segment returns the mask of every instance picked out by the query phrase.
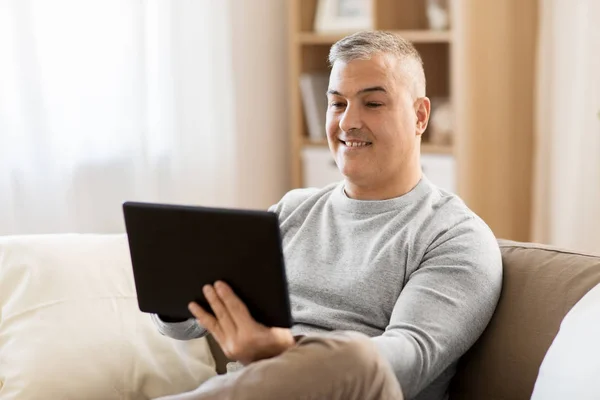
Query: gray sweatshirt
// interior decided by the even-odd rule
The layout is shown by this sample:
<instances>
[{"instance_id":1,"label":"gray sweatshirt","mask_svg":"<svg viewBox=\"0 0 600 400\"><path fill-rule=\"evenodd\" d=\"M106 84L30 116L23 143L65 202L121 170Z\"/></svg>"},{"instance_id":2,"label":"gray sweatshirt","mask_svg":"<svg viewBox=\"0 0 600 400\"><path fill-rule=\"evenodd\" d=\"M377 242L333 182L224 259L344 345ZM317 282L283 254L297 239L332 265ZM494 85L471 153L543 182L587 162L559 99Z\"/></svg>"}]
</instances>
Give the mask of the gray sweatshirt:
<instances>
[{"instance_id":1,"label":"gray sweatshirt","mask_svg":"<svg viewBox=\"0 0 600 400\"><path fill-rule=\"evenodd\" d=\"M500 295L502 276L501 256L495 237L485 223L478 217L457 197L435 186L424 176L414 189L401 197L379 201L363 201L351 199L345 195L343 182L320 189L299 189L290 191L271 210L279 215L294 322L293 334L310 334L334 330L358 331L370 336L394 370L407 399L438 400L447 398L447 390L459 358L478 338L490 320ZM206 331L193 320L176 323L165 323L154 317L160 333L182 340L203 336Z\"/></svg>"}]
</instances>

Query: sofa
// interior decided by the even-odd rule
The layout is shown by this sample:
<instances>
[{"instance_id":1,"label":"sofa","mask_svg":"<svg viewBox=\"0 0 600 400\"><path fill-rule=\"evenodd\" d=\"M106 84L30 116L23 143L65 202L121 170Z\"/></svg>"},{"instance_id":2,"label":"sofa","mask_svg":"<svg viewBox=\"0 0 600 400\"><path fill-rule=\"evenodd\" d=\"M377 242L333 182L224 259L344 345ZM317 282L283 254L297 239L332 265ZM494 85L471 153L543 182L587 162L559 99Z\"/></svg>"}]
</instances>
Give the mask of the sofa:
<instances>
[{"instance_id":1,"label":"sofa","mask_svg":"<svg viewBox=\"0 0 600 400\"><path fill-rule=\"evenodd\" d=\"M154 327L148 315L138 311L126 235L59 234L0 237L0 399L129 399L142 400L193 389L212 376L226 371L226 359L211 337L190 341L179 341L161 336ZM450 400L510 400L529 399L534 394L534 400L549 399L547 393L556 393L556 386L564 388L560 398L600 399L600 390L575 397L569 395L570 388L595 385L595 372L588 369L599 366L600 354L585 355L591 347L582 345L578 354L570 351L575 336L580 343L587 343L580 337L595 331L588 325L600 320L589 315L600 315L600 257L572 252L535 244L500 241L504 266L504 288L495 314L484 334L461 360L451 387ZM562 362L575 363L579 368L577 376L568 376L572 368Z\"/></svg>"},{"instance_id":2,"label":"sofa","mask_svg":"<svg viewBox=\"0 0 600 400\"><path fill-rule=\"evenodd\" d=\"M532 243L521 243L500 240L503 264L503 286L500 299L492 319L483 334L475 344L462 358L451 388L450 400L511 400L530 399L534 390L563 389L574 393L578 390L585 391L585 395L570 395L551 399L595 400L600 399L600 387L573 387L582 384L569 379L569 365L560 365L560 360L550 359L545 361L545 355L557 336L564 318L584 296L593 289L597 300L592 311L596 313L600 312L600 257ZM561 371L557 379L540 381L538 373L542 364L547 361L546 368ZM597 320L591 319L578 328L585 333L591 327L597 326ZM541 397L534 395L534 400L551 400L548 396ZM584 366L590 365L582 356L579 362ZM566 336L567 346L572 344L570 338ZM595 357L600 361L600 353L595 353ZM594 381L587 381L586 385L594 385ZM600 378L600 369L594 372Z\"/></svg>"}]
</instances>

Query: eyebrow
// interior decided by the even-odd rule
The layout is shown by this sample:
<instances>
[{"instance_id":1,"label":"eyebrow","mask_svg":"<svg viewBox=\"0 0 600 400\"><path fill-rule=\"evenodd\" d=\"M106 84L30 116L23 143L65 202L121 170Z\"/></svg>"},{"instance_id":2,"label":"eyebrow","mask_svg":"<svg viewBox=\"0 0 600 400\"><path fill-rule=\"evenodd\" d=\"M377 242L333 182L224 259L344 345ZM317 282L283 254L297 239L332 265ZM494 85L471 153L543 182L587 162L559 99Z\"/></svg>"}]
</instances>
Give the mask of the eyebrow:
<instances>
[{"instance_id":1,"label":"eyebrow","mask_svg":"<svg viewBox=\"0 0 600 400\"><path fill-rule=\"evenodd\" d=\"M379 91L382 92L387 93L387 91L384 87L380 86L374 86L372 87L368 87L360 90L357 94L362 94L370 92L375 92ZM327 94L335 95L343 97L346 97L338 91L330 89L327 92Z\"/></svg>"}]
</instances>

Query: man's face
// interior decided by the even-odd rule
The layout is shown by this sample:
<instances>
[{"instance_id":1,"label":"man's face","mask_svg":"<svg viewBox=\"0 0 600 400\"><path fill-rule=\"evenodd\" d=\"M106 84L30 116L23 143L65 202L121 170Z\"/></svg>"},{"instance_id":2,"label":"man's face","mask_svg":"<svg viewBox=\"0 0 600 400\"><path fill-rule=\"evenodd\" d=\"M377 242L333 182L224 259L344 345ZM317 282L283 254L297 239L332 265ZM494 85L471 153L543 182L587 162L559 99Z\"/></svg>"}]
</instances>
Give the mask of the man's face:
<instances>
[{"instance_id":1,"label":"man's face","mask_svg":"<svg viewBox=\"0 0 600 400\"><path fill-rule=\"evenodd\" d=\"M407 74L403 73L397 58L386 54L375 55L369 60L355 60L348 63L335 61L330 75L326 127L329 146L340 171L353 184L371 187L382 187L396 180L409 168L414 168L414 163L418 164L418 136L425 130L417 127L417 115L412 83Z\"/></svg>"}]
</instances>

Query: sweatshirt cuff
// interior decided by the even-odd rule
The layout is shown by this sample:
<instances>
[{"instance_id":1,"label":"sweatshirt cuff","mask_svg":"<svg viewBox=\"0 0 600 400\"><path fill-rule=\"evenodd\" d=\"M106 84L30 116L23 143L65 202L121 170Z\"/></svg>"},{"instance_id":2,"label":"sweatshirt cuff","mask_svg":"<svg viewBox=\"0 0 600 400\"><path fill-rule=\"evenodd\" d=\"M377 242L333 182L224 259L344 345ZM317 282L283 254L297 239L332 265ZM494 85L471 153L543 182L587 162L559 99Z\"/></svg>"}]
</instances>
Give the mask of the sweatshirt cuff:
<instances>
[{"instance_id":1,"label":"sweatshirt cuff","mask_svg":"<svg viewBox=\"0 0 600 400\"><path fill-rule=\"evenodd\" d=\"M175 322L171 323L162 321L158 315L152 314L151 316L159 332L163 335L179 340L187 340L204 337L208 334L207 330L203 327L199 325L196 319L192 318L179 322Z\"/></svg>"},{"instance_id":2,"label":"sweatshirt cuff","mask_svg":"<svg viewBox=\"0 0 600 400\"><path fill-rule=\"evenodd\" d=\"M188 320L188 318L182 318L172 317L164 315L157 314L158 318L162 321L168 323L172 323L183 322Z\"/></svg>"}]
</instances>

